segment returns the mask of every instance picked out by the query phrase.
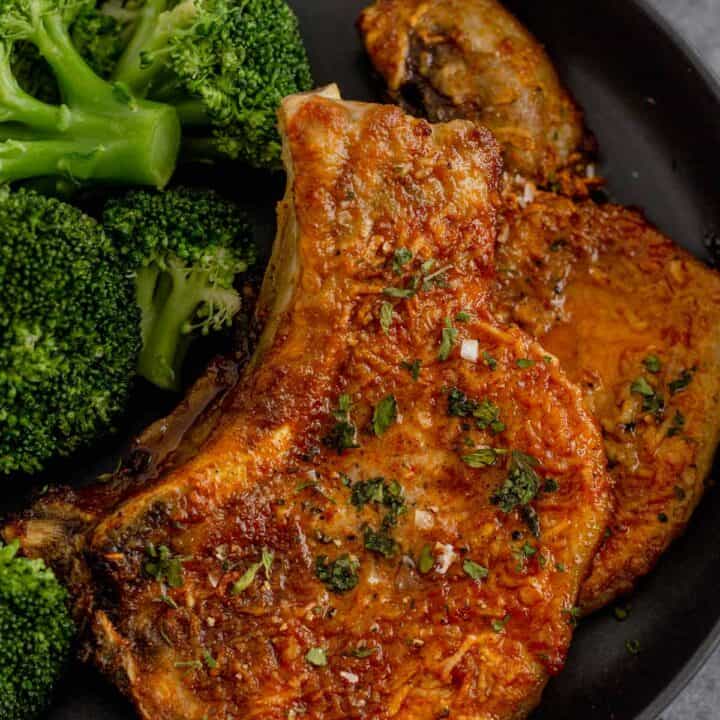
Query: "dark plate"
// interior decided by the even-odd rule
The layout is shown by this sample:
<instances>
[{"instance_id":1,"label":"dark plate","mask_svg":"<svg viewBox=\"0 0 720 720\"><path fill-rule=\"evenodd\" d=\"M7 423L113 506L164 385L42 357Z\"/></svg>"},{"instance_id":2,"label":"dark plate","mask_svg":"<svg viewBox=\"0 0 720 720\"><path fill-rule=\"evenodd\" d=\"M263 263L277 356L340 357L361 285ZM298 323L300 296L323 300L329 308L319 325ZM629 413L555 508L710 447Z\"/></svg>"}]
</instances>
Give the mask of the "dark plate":
<instances>
[{"instance_id":1,"label":"dark plate","mask_svg":"<svg viewBox=\"0 0 720 720\"><path fill-rule=\"evenodd\" d=\"M642 207L656 224L699 257L710 259L705 243L720 233L720 200L717 177L720 166L720 90L692 53L640 2L632 0L551 0L509 0L509 5L547 45L561 73L584 108L602 147L601 169L614 199ZM653 720L712 652L720 633L720 540L716 519L720 514L720 490L711 488L685 536L675 545L633 597L630 619L619 624L608 610L582 623L564 673L550 684L534 720ZM364 3L360 0L295 0L318 83L337 81L345 98L377 100L382 97L354 30L354 19ZM90 669L74 666L49 717L53 720L120 720L135 717L131 708ZM251 203L257 201L266 240L271 238L270 214L281 188L278 180L259 184L236 170L226 184L227 190ZM116 442L82 459L88 476L112 465L120 446ZM142 407L137 407L136 425L167 408L167 399L142 393ZM641 652L635 657L626 651L627 640L640 641ZM74 477L80 475L77 461L71 465Z\"/></svg>"}]
</instances>

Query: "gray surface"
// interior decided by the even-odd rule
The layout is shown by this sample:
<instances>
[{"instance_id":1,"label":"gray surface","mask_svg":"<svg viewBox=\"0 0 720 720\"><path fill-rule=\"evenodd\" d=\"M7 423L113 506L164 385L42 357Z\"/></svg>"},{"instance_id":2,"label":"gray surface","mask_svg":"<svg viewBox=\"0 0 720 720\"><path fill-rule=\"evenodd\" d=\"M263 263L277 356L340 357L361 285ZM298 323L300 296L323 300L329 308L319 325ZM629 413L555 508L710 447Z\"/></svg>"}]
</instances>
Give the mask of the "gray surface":
<instances>
[{"instance_id":1,"label":"gray surface","mask_svg":"<svg viewBox=\"0 0 720 720\"><path fill-rule=\"evenodd\" d=\"M648 0L648 2L663 14L671 23L700 54L703 59L715 72L720 78L720 0ZM720 649L670 708L662 716L663 720L720 720ZM668 652L672 652L672 648L668 648Z\"/></svg>"}]
</instances>

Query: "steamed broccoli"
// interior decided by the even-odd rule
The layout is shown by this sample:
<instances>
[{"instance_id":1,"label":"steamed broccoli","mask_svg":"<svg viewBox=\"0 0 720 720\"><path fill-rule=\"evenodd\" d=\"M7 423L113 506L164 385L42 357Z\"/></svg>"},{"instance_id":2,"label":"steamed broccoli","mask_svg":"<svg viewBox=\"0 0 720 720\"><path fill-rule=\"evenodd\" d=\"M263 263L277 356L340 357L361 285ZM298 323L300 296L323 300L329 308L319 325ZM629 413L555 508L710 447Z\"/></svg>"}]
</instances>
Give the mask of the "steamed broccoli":
<instances>
[{"instance_id":1,"label":"steamed broccoli","mask_svg":"<svg viewBox=\"0 0 720 720\"><path fill-rule=\"evenodd\" d=\"M139 317L133 302L132 283L120 267L111 246L99 224L71 206L26 190L11 192L6 187L0 188L0 475L21 471L30 473L41 469L54 455L66 455L87 444L106 431L127 402L139 346Z\"/></svg>"},{"instance_id":2,"label":"steamed broccoli","mask_svg":"<svg viewBox=\"0 0 720 720\"><path fill-rule=\"evenodd\" d=\"M108 49L116 46L119 38L130 38L111 78L127 87L134 95L175 105L182 121L184 150L191 159L237 158L256 167L279 167L280 143L276 125L276 113L283 96L310 89L313 81L295 15L283 0L107 0L97 12L111 20L101 27L102 40L93 47L82 39L98 35L87 30L88 18L79 20L75 27L79 45L91 64L101 71L108 65Z\"/></svg>"},{"instance_id":3,"label":"steamed broccoli","mask_svg":"<svg viewBox=\"0 0 720 720\"><path fill-rule=\"evenodd\" d=\"M136 191L108 202L103 217L105 228L136 281L136 295L141 314L142 347L138 364L138 373L163 389L177 389L186 352L195 331L206 333L229 325L241 306L240 296L234 288L235 277L246 270L254 258L248 223L236 206L212 191L178 190L159 193Z\"/></svg>"},{"instance_id":4,"label":"steamed broccoli","mask_svg":"<svg viewBox=\"0 0 720 720\"><path fill-rule=\"evenodd\" d=\"M42 560L31 560L17 557L18 542L4 546L0 540L0 720L27 720L38 717L47 707L51 692L68 658L75 627L67 609L67 592L60 586L51 570L47 569Z\"/></svg>"},{"instance_id":5,"label":"steamed broccoli","mask_svg":"<svg viewBox=\"0 0 720 720\"><path fill-rule=\"evenodd\" d=\"M164 186L173 173L179 149L181 131L177 113L171 106L135 98L122 83L105 81L93 72L74 45L69 28L80 13L86 16L95 3L90 0L4 0L0 5L0 182L58 175L72 180ZM52 80L41 69L36 76L33 70L38 53L52 70ZM88 30L83 33L86 53L93 51ZM62 102L53 102L55 94Z\"/></svg>"}]
</instances>

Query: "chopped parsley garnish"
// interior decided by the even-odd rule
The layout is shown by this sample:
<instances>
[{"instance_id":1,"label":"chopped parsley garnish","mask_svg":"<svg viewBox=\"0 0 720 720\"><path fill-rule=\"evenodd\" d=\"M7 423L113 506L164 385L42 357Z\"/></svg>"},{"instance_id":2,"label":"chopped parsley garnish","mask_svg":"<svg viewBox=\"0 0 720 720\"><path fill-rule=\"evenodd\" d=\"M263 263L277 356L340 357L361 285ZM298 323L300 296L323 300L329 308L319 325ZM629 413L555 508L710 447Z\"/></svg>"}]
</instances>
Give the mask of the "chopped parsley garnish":
<instances>
[{"instance_id":1,"label":"chopped parsley garnish","mask_svg":"<svg viewBox=\"0 0 720 720\"><path fill-rule=\"evenodd\" d=\"M428 291L434 287L446 285L444 275L453 266L447 266L434 271L435 259L430 259L423 262L420 266L420 271L412 275L406 282L404 287L390 287L384 288L383 292L386 296L405 299L413 297L419 290ZM401 275L405 266L412 260L412 253L405 249L399 249L395 254L393 261L393 270L397 275Z\"/></svg>"},{"instance_id":2,"label":"chopped parsley garnish","mask_svg":"<svg viewBox=\"0 0 720 720\"><path fill-rule=\"evenodd\" d=\"M458 313L457 313L454 319L458 322L467 322L471 320L471 316L468 312L462 311Z\"/></svg>"},{"instance_id":3,"label":"chopped parsley garnish","mask_svg":"<svg viewBox=\"0 0 720 720\"><path fill-rule=\"evenodd\" d=\"M349 591L355 588L359 581L359 573L358 575L359 564L358 560L347 554L343 554L333 561L329 561L326 555L321 555L316 558L315 571L318 579L325 584L327 588L336 593L341 594Z\"/></svg>"},{"instance_id":4,"label":"chopped parsley garnish","mask_svg":"<svg viewBox=\"0 0 720 720\"><path fill-rule=\"evenodd\" d=\"M480 402L468 398L463 392L456 388L452 388L448 393L448 415L458 417L471 417L475 418L477 427L482 430L489 428L495 433L499 433L505 430L505 425L500 420L500 410L495 404L488 400L484 400Z\"/></svg>"},{"instance_id":5,"label":"chopped parsley garnish","mask_svg":"<svg viewBox=\"0 0 720 720\"><path fill-rule=\"evenodd\" d=\"M461 457L462 461L469 466L476 469L492 466L496 463L498 456L507 452L494 448L486 447L477 449L472 453Z\"/></svg>"},{"instance_id":6,"label":"chopped parsley garnish","mask_svg":"<svg viewBox=\"0 0 720 720\"><path fill-rule=\"evenodd\" d=\"M656 374L660 373L662 366L660 359L655 355L649 355L643 360L643 364L649 373Z\"/></svg>"},{"instance_id":7,"label":"chopped parsley garnish","mask_svg":"<svg viewBox=\"0 0 720 720\"><path fill-rule=\"evenodd\" d=\"M372 421L373 429L376 436L381 437L397 419L397 403L394 395L388 395L380 401L374 409Z\"/></svg>"},{"instance_id":8,"label":"chopped parsley garnish","mask_svg":"<svg viewBox=\"0 0 720 720\"><path fill-rule=\"evenodd\" d=\"M216 669L218 664L209 651L205 650L203 652L203 659L208 669Z\"/></svg>"},{"instance_id":9,"label":"chopped parsley garnish","mask_svg":"<svg viewBox=\"0 0 720 720\"><path fill-rule=\"evenodd\" d=\"M530 505L524 505L520 507L520 514L534 537L539 538L541 533L540 520L536 510Z\"/></svg>"},{"instance_id":10,"label":"chopped parsley garnish","mask_svg":"<svg viewBox=\"0 0 720 720\"><path fill-rule=\"evenodd\" d=\"M366 527L364 531L364 547L368 550L387 558L392 557L397 554L399 547L398 543L385 531L375 531L370 527Z\"/></svg>"},{"instance_id":11,"label":"chopped parsley garnish","mask_svg":"<svg viewBox=\"0 0 720 720\"><path fill-rule=\"evenodd\" d=\"M316 667L323 667L327 665L327 657L326 650L320 647L312 647L306 654L305 658L308 663Z\"/></svg>"},{"instance_id":12,"label":"chopped parsley garnish","mask_svg":"<svg viewBox=\"0 0 720 720\"><path fill-rule=\"evenodd\" d=\"M641 649L641 643L637 640L627 640L625 644L626 649L629 654L636 656L640 653Z\"/></svg>"},{"instance_id":13,"label":"chopped parsley garnish","mask_svg":"<svg viewBox=\"0 0 720 720\"><path fill-rule=\"evenodd\" d=\"M401 367L406 370L410 373L413 380L417 381L420 375L421 368L422 364L421 360L416 359L411 362L409 361L401 361Z\"/></svg>"},{"instance_id":14,"label":"chopped parsley garnish","mask_svg":"<svg viewBox=\"0 0 720 720\"><path fill-rule=\"evenodd\" d=\"M672 421L672 424L667 433L667 437L673 437L678 435L682 433L686 421L684 415L677 409Z\"/></svg>"},{"instance_id":15,"label":"chopped parsley garnish","mask_svg":"<svg viewBox=\"0 0 720 720\"><path fill-rule=\"evenodd\" d=\"M510 457L508 476L504 484L491 498L491 502L499 507L504 513L509 513L517 507L529 505L536 497L541 487L540 479L534 469L540 464L537 459L514 449Z\"/></svg>"},{"instance_id":16,"label":"chopped parsley garnish","mask_svg":"<svg viewBox=\"0 0 720 720\"><path fill-rule=\"evenodd\" d=\"M369 503L376 503L385 507L396 516L402 514L405 510L405 500L401 485L395 479L387 483L383 477L377 477L352 484L350 501L356 508L361 509Z\"/></svg>"},{"instance_id":17,"label":"chopped parsley garnish","mask_svg":"<svg viewBox=\"0 0 720 720\"><path fill-rule=\"evenodd\" d=\"M382 302L380 309L380 324L385 334L389 334L389 330L392 325L394 313L393 305L388 302Z\"/></svg>"},{"instance_id":18,"label":"chopped parsley garnish","mask_svg":"<svg viewBox=\"0 0 720 720\"><path fill-rule=\"evenodd\" d=\"M249 566L245 572L232 586L231 591L231 595L238 595L247 589L254 581L261 568L264 569L266 579L270 579L271 570L274 557L274 553L263 548L261 560Z\"/></svg>"},{"instance_id":19,"label":"chopped parsley garnish","mask_svg":"<svg viewBox=\"0 0 720 720\"><path fill-rule=\"evenodd\" d=\"M656 414L657 415L663 412L665 405L664 397L655 390L644 377L639 377L631 384L631 392L639 395L643 398L642 409L644 412Z\"/></svg>"},{"instance_id":20,"label":"chopped parsley garnish","mask_svg":"<svg viewBox=\"0 0 720 720\"><path fill-rule=\"evenodd\" d=\"M623 605L614 607L613 612L615 619L620 622L624 622L629 617L630 611L630 605Z\"/></svg>"},{"instance_id":21,"label":"chopped parsley garnish","mask_svg":"<svg viewBox=\"0 0 720 720\"><path fill-rule=\"evenodd\" d=\"M411 261L413 257L413 253L407 248L398 248L394 254L392 266L394 273L400 275L403 271L403 267Z\"/></svg>"},{"instance_id":22,"label":"chopped parsley garnish","mask_svg":"<svg viewBox=\"0 0 720 720\"><path fill-rule=\"evenodd\" d=\"M487 568L469 559L465 559L463 563L463 570L472 580L478 581L487 578L489 572Z\"/></svg>"},{"instance_id":23,"label":"chopped parsley garnish","mask_svg":"<svg viewBox=\"0 0 720 720\"><path fill-rule=\"evenodd\" d=\"M377 647L370 647L366 645L359 645L355 648L347 649L343 654L346 656L355 658L360 659L364 659L369 657L379 650Z\"/></svg>"},{"instance_id":24,"label":"chopped parsley garnish","mask_svg":"<svg viewBox=\"0 0 720 720\"><path fill-rule=\"evenodd\" d=\"M408 299L412 297L417 293L417 289L412 287L406 288L388 287L383 289L384 294L389 297L404 299Z\"/></svg>"},{"instance_id":25,"label":"chopped parsley garnish","mask_svg":"<svg viewBox=\"0 0 720 720\"><path fill-rule=\"evenodd\" d=\"M522 369L526 369L535 366L535 361L529 358L519 358L516 362L517 367Z\"/></svg>"},{"instance_id":26,"label":"chopped parsley garnish","mask_svg":"<svg viewBox=\"0 0 720 720\"><path fill-rule=\"evenodd\" d=\"M683 370L678 378L669 383L669 388L671 395L675 395L688 387L693 378L694 370Z\"/></svg>"},{"instance_id":27,"label":"chopped parsley garnish","mask_svg":"<svg viewBox=\"0 0 720 720\"><path fill-rule=\"evenodd\" d=\"M435 559L431 551L430 545L426 544L422 548L419 555L417 565L418 569L421 574L427 574L433 567L435 563Z\"/></svg>"},{"instance_id":28,"label":"chopped parsley garnish","mask_svg":"<svg viewBox=\"0 0 720 720\"><path fill-rule=\"evenodd\" d=\"M359 447L356 442L357 434L357 429L350 417L351 400L349 395L343 393L338 400L338 408L332 412L337 422L328 434L323 439L323 443L327 446L337 450L339 455L345 450Z\"/></svg>"},{"instance_id":29,"label":"chopped parsley garnish","mask_svg":"<svg viewBox=\"0 0 720 720\"><path fill-rule=\"evenodd\" d=\"M162 545L156 548L152 543L147 546L146 551L147 560L142 567L147 575L160 582L165 582L169 587L174 588L182 587L184 580L182 562L182 558L177 556L173 556L168 546Z\"/></svg>"},{"instance_id":30,"label":"chopped parsley garnish","mask_svg":"<svg viewBox=\"0 0 720 720\"><path fill-rule=\"evenodd\" d=\"M643 397L650 397L655 394L655 390L648 382L644 377L639 377L632 383L631 388L631 392L641 395Z\"/></svg>"},{"instance_id":31,"label":"chopped parsley garnish","mask_svg":"<svg viewBox=\"0 0 720 720\"><path fill-rule=\"evenodd\" d=\"M497 360L486 351L483 351L482 355L484 363L488 368L492 371L496 370L497 366Z\"/></svg>"},{"instance_id":32,"label":"chopped parsley garnish","mask_svg":"<svg viewBox=\"0 0 720 720\"><path fill-rule=\"evenodd\" d=\"M498 634L502 633L505 629L510 619L510 615L506 615L502 620L498 619L493 619L491 622L491 627L494 632Z\"/></svg>"},{"instance_id":33,"label":"chopped parsley garnish","mask_svg":"<svg viewBox=\"0 0 720 720\"><path fill-rule=\"evenodd\" d=\"M270 580L271 576L272 569L272 565L274 560L274 552L268 550L263 547L261 558L261 562L267 579Z\"/></svg>"},{"instance_id":34,"label":"chopped parsley garnish","mask_svg":"<svg viewBox=\"0 0 720 720\"><path fill-rule=\"evenodd\" d=\"M201 670L203 665L201 660L192 660L190 661L178 661L174 663L174 668L193 670Z\"/></svg>"},{"instance_id":35,"label":"chopped parsley garnish","mask_svg":"<svg viewBox=\"0 0 720 720\"><path fill-rule=\"evenodd\" d=\"M458 330L452 326L452 322L450 318L445 318L445 326L442 330L442 336L437 358L442 361L446 361L448 358L457 340L458 334Z\"/></svg>"},{"instance_id":36,"label":"chopped parsley garnish","mask_svg":"<svg viewBox=\"0 0 720 720\"><path fill-rule=\"evenodd\" d=\"M364 531L364 545L366 549L388 558L393 556L399 551L399 545L391 536L392 529L396 526L398 517L406 512L405 500L402 488L398 482L394 480L387 483L383 477L378 477L356 483L351 486L350 502L359 510L371 503L385 507L387 511L383 519L379 531L367 526Z\"/></svg>"},{"instance_id":37,"label":"chopped parsley garnish","mask_svg":"<svg viewBox=\"0 0 720 720\"><path fill-rule=\"evenodd\" d=\"M499 433L505 431L505 425L499 420L500 410L495 404L488 400L484 400L478 406L473 413L477 425L479 429L485 429L489 427L494 433Z\"/></svg>"},{"instance_id":38,"label":"chopped parsley garnish","mask_svg":"<svg viewBox=\"0 0 720 720\"><path fill-rule=\"evenodd\" d=\"M578 625L581 618L582 612L580 607L575 606L566 612L568 624L574 627Z\"/></svg>"},{"instance_id":39,"label":"chopped parsley garnish","mask_svg":"<svg viewBox=\"0 0 720 720\"><path fill-rule=\"evenodd\" d=\"M468 417L472 415L478 404L477 401L471 400L461 391L457 388L453 388L448 391L448 415L458 417Z\"/></svg>"},{"instance_id":40,"label":"chopped parsley garnish","mask_svg":"<svg viewBox=\"0 0 720 720\"><path fill-rule=\"evenodd\" d=\"M443 267L431 273L435 263L436 262L432 259L426 262L420 267L424 276L423 278L422 289L427 292L434 287L445 287L446 283L445 274L453 267L450 265Z\"/></svg>"}]
</instances>

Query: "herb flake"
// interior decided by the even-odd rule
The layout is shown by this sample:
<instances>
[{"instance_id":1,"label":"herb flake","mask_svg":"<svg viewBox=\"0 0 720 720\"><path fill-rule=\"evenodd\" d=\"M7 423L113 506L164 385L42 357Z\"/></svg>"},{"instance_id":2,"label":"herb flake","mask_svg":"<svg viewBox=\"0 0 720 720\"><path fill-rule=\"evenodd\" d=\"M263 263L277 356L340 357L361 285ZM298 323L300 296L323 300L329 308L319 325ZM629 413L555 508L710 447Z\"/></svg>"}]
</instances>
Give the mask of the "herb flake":
<instances>
[{"instance_id":1,"label":"herb flake","mask_svg":"<svg viewBox=\"0 0 720 720\"><path fill-rule=\"evenodd\" d=\"M463 570L472 580L478 581L487 578L489 573L487 568L469 559L465 559L463 563Z\"/></svg>"},{"instance_id":2,"label":"herb flake","mask_svg":"<svg viewBox=\"0 0 720 720\"><path fill-rule=\"evenodd\" d=\"M315 570L317 578L333 592L337 594L342 594L350 591L356 587L359 581L359 562L354 558L347 554L343 554L331 562L325 555L321 555L316 558Z\"/></svg>"},{"instance_id":3,"label":"herb flake","mask_svg":"<svg viewBox=\"0 0 720 720\"><path fill-rule=\"evenodd\" d=\"M397 403L394 395L388 395L380 401L374 409L372 421L373 431L377 437L381 437L397 420Z\"/></svg>"},{"instance_id":4,"label":"herb flake","mask_svg":"<svg viewBox=\"0 0 720 720\"><path fill-rule=\"evenodd\" d=\"M437 357L441 361L446 361L449 357L451 352L457 341L458 334L458 330L452 326L452 322L450 318L445 318L445 326L442 331L441 341Z\"/></svg>"},{"instance_id":5,"label":"herb flake","mask_svg":"<svg viewBox=\"0 0 720 720\"><path fill-rule=\"evenodd\" d=\"M327 665L327 658L326 649L319 647L312 647L306 654L305 658L308 663L316 667L323 667Z\"/></svg>"},{"instance_id":6,"label":"herb flake","mask_svg":"<svg viewBox=\"0 0 720 720\"><path fill-rule=\"evenodd\" d=\"M419 379L422 363L420 359L416 359L411 362L409 361L401 361L401 367L406 370L410 373L413 380L416 381Z\"/></svg>"},{"instance_id":7,"label":"herb flake","mask_svg":"<svg viewBox=\"0 0 720 720\"><path fill-rule=\"evenodd\" d=\"M171 551L167 546L163 545L156 548L153 544L149 544L146 550L147 559L143 566L144 571L147 575L160 582L165 582L170 588L181 588L184 582L184 577L182 563L182 558L173 555Z\"/></svg>"}]
</instances>

